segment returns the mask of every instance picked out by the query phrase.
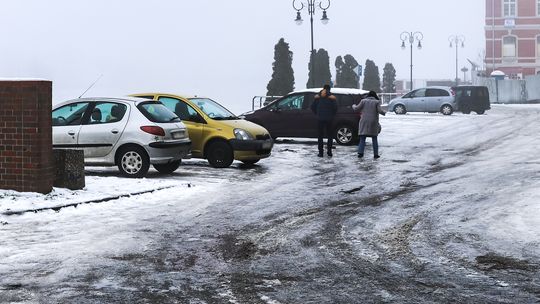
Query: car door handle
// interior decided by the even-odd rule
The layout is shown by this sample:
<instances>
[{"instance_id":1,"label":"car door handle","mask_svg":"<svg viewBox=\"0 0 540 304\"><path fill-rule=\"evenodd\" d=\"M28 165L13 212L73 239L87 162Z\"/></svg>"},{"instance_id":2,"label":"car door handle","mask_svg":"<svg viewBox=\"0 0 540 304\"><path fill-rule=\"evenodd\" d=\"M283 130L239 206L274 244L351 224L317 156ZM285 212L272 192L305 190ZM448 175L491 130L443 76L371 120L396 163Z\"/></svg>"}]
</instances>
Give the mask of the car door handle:
<instances>
[{"instance_id":1,"label":"car door handle","mask_svg":"<svg viewBox=\"0 0 540 304\"><path fill-rule=\"evenodd\" d=\"M73 136L77 133L75 131L71 130L67 132L69 133L68 134L72 136Z\"/></svg>"},{"instance_id":2,"label":"car door handle","mask_svg":"<svg viewBox=\"0 0 540 304\"><path fill-rule=\"evenodd\" d=\"M119 130L117 129L113 129L112 128L111 133L116 134L120 133L119 132Z\"/></svg>"}]
</instances>

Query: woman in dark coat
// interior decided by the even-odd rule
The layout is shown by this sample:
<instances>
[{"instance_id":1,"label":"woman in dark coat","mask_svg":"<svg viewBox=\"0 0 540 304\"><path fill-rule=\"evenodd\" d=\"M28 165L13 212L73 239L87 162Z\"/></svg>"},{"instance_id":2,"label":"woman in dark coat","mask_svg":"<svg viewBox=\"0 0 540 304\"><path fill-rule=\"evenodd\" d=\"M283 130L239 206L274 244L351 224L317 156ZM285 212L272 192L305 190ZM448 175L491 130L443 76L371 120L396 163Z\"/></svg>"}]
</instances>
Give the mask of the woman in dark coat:
<instances>
[{"instance_id":1,"label":"woman in dark coat","mask_svg":"<svg viewBox=\"0 0 540 304\"><path fill-rule=\"evenodd\" d=\"M382 110L380 102L376 92L370 91L366 98L362 99L358 105L353 105L353 110L361 112L361 118L359 122L358 134L360 141L358 147L358 157L361 158L364 156L364 152L366 140L366 137L371 137L372 139L374 158L376 159L380 157L378 153L378 142L377 137L380 131L379 114L384 115L387 113Z\"/></svg>"}]
</instances>

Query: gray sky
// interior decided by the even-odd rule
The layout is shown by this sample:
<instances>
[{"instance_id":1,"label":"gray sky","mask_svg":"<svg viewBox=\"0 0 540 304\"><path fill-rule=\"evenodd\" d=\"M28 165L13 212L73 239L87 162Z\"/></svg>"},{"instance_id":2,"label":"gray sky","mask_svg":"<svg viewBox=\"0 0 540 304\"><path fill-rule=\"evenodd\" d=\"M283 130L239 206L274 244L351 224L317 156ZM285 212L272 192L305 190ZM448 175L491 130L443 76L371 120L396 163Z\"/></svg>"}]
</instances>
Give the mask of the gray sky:
<instances>
[{"instance_id":1,"label":"gray sky","mask_svg":"<svg viewBox=\"0 0 540 304\"><path fill-rule=\"evenodd\" d=\"M251 0L210 1L162 0L150 1L126 0L1 0L0 21L0 77L35 77L53 80L53 103L77 97L103 73L103 78L84 96L116 96L139 92L160 91L210 96L237 114L250 110L253 95L264 95L272 72L274 44L283 36L294 54L295 88L300 89L305 87L310 46L309 16L302 10L304 22L300 27L294 23L295 11L290 0L257 1ZM386 61L394 64L398 79L409 79L410 51L401 49L400 33L404 31L420 31L424 33L423 50L413 49L413 78L418 79L453 79L455 75L455 49L449 47L448 37L456 33L466 37L465 48L459 50L459 69L464 66L470 67L466 58L482 63L479 56L485 48L483 27L485 13L484 0L384 0L370 1L348 0L332 0L328 13L330 21L327 25L320 24L321 10L316 11L314 27L315 48L324 48L329 52L332 76L336 73L333 64L337 55L352 54L363 66L367 58L375 61L381 73Z\"/></svg>"}]
</instances>

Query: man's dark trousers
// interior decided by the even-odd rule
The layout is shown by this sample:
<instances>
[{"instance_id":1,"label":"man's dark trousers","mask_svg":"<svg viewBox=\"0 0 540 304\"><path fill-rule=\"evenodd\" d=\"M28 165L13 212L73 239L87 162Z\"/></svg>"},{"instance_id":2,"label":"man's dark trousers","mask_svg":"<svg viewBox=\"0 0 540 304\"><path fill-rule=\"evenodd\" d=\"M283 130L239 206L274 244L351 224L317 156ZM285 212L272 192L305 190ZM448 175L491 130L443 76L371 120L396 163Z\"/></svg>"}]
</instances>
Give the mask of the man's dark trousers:
<instances>
[{"instance_id":1,"label":"man's dark trousers","mask_svg":"<svg viewBox=\"0 0 540 304\"><path fill-rule=\"evenodd\" d=\"M323 140L325 131L326 131L327 141L327 154L331 155L332 153L332 145L333 141L332 130L332 121L324 120L318 120L318 148L319 154L323 154Z\"/></svg>"}]
</instances>

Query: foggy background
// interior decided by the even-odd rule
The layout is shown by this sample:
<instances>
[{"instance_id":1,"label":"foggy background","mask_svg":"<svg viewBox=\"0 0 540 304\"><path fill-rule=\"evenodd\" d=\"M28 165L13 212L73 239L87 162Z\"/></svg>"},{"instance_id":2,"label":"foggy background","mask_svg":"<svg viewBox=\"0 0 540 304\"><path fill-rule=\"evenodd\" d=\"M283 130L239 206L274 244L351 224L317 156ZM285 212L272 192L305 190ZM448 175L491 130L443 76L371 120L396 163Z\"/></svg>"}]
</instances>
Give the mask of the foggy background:
<instances>
[{"instance_id":1,"label":"foggy background","mask_svg":"<svg viewBox=\"0 0 540 304\"><path fill-rule=\"evenodd\" d=\"M1 0L0 21L0 78L45 78L53 81L53 103L79 97L99 76L104 75L85 96L118 96L132 93L158 91L209 96L218 101L237 114L250 110L253 95L266 95L266 86L271 76L275 43L283 36L293 52L293 65L296 89L305 88L310 48L309 16L306 10L302 10L303 25L295 25L296 12L290 0L268 1L241 0L221 1L200 0L194 1L176 0L145 1L137 0ZM331 0L331 5L327 12L330 22L324 26L320 21L322 10L317 10L314 19L314 43L316 49L323 48L329 52L331 74L335 77L335 56L350 54L363 66L368 58L375 62L382 78L384 63L389 62L395 66L397 79L409 79L410 52L408 42L405 50L401 49L400 33L404 31L421 31L424 35L422 50L413 49L413 79L455 79L455 48L449 48L448 36L456 34L465 36L465 48L459 48L459 70L463 67L471 68L467 58L482 64L480 57L484 49L484 33L485 3L481 0L409 0L405 1L393 0L363 1L353 0ZM458 70L458 76L463 79L463 73Z\"/></svg>"}]
</instances>

